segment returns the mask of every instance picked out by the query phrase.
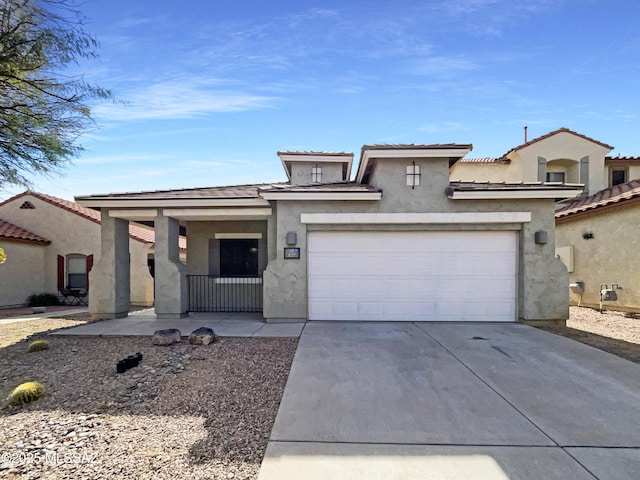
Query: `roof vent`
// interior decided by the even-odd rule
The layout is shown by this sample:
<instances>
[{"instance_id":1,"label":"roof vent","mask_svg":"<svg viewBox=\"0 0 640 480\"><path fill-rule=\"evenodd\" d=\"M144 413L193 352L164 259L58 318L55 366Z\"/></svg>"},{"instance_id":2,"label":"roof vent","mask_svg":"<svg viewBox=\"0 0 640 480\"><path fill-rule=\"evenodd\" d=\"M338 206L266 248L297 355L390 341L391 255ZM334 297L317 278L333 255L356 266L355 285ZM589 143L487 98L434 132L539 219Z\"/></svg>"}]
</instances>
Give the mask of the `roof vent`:
<instances>
[{"instance_id":1,"label":"roof vent","mask_svg":"<svg viewBox=\"0 0 640 480\"><path fill-rule=\"evenodd\" d=\"M29 201L25 201L20 207L20 209L35 209L35 206Z\"/></svg>"}]
</instances>

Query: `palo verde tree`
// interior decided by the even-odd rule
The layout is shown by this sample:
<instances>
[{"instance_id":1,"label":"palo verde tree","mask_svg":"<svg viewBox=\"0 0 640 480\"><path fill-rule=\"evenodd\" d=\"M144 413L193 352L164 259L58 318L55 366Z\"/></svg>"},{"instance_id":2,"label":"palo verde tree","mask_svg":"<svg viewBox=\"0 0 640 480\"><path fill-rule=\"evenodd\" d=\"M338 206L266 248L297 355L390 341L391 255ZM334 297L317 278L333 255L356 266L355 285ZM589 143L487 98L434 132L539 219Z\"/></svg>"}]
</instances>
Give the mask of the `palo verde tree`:
<instances>
[{"instance_id":1,"label":"palo verde tree","mask_svg":"<svg viewBox=\"0 0 640 480\"><path fill-rule=\"evenodd\" d=\"M36 173L44 174L59 173L82 148L77 143L78 137L93 125L90 108L90 102L111 97L109 91L87 83L83 77L72 73L73 69L78 69L80 61L96 57L97 42L84 28L84 19L71 0L0 0L0 187L10 184L29 186L31 176Z\"/></svg>"}]
</instances>

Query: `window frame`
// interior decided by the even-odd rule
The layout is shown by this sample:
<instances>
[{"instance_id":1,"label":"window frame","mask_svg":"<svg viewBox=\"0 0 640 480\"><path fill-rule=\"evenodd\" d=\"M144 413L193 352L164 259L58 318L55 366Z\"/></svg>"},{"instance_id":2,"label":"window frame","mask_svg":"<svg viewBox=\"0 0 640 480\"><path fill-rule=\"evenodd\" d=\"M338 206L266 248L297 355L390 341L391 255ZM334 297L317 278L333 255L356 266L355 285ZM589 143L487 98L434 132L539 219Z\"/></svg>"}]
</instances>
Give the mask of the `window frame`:
<instances>
[{"instance_id":1,"label":"window frame","mask_svg":"<svg viewBox=\"0 0 640 480\"><path fill-rule=\"evenodd\" d=\"M65 287L69 289L80 290L84 290L88 289L88 280L87 255L79 254L68 254L65 258ZM72 271L72 261L77 260L82 262L83 267L81 272ZM78 283L71 280L72 276L83 279ZM76 265L80 265L79 261Z\"/></svg>"},{"instance_id":2,"label":"window frame","mask_svg":"<svg viewBox=\"0 0 640 480\"><path fill-rule=\"evenodd\" d=\"M219 240L219 274L220 278L256 278L260 276L259 267L260 269L259 254L260 244L259 239L243 238L227 238ZM244 261L238 262L238 255L243 249L247 249L245 253L250 253L252 257L246 256ZM250 259L248 263L246 259ZM250 250L255 249L255 251Z\"/></svg>"},{"instance_id":3,"label":"window frame","mask_svg":"<svg viewBox=\"0 0 640 480\"><path fill-rule=\"evenodd\" d=\"M545 182L552 183L566 183L566 179L567 173L563 171L547 171L545 177ZM553 180L549 178L553 175L562 175L562 180Z\"/></svg>"},{"instance_id":4,"label":"window frame","mask_svg":"<svg viewBox=\"0 0 640 480\"><path fill-rule=\"evenodd\" d=\"M629 181L628 176L629 178L629 174L628 167L609 167L609 187L613 187L613 186L625 183ZM624 174L624 181L615 183L614 185L613 180L614 173L618 173L620 172Z\"/></svg>"},{"instance_id":5,"label":"window frame","mask_svg":"<svg viewBox=\"0 0 640 480\"><path fill-rule=\"evenodd\" d=\"M322 167L316 165L311 168L311 182L314 183L320 183L322 180Z\"/></svg>"}]
</instances>

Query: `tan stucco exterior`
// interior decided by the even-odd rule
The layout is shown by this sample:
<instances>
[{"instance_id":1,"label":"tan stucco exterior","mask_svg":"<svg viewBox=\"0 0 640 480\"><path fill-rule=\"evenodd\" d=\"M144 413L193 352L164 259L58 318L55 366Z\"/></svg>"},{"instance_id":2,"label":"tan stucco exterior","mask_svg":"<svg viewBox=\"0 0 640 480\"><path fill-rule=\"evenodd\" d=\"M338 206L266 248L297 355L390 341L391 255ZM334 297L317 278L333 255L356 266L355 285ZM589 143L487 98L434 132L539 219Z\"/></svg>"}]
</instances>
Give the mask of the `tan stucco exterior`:
<instances>
[{"instance_id":1,"label":"tan stucco exterior","mask_svg":"<svg viewBox=\"0 0 640 480\"><path fill-rule=\"evenodd\" d=\"M22 305L26 302L26 298L32 293L47 291L44 275L25 275L25 272L39 272L45 263L45 256L47 245L29 242L22 242L0 239L0 248L4 248L7 258L5 263L0 265L0 306L13 306Z\"/></svg>"},{"instance_id":2,"label":"tan stucco exterior","mask_svg":"<svg viewBox=\"0 0 640 480\"><path fill-rule=\"evenodd\" d=\"M50 245L39 247L28 251L41 252L29 258L20 270L14 271L11 277L12 281L6 284L5 293L0 292L0 306L24 304L28 296L35 293L58 292L58 256L65 257L72 254L77 254L86 256L93 255L94 265L99 261L101 240L100 225L79 215L42 200L36 196L28 194L19 196L13 200L0 205L0 218L41 236L51 241ZM148 306L153 305L153 279L148 270L147 259L152 244L130 238L131 265L131 283L130 300L133 305ZM24 202L30 202L35 209L20 209ZM26 246L14 247L10 249L18 248L19 252L27 251ZM2 268L0 273L4 274L7 269Z\"/></svg>"},{"instance_id":3,"label":"tan stucco exterior","mask_svg":"<svg viewBox=\"0 0 640 480\"><path fill-rule=\"evenodd\" d=\"M571 303L600 308L600 284L606 284L610 289L613 283L623 288L617 291L618 301L604 302L603 307L607 309L635 312L640 312L640 256L637 252L640 248L640 203L635 201L625 207L604 208L586 215L575 215L566 219L558 220L556 228L556 243L558 247L573 246L573 270L570 274L570 283L584 282L584 293L582 297L572 292L570 296ZM594 238L588 239L582 238L584 233L592 233Z\"/></svg>"}]
</instances>

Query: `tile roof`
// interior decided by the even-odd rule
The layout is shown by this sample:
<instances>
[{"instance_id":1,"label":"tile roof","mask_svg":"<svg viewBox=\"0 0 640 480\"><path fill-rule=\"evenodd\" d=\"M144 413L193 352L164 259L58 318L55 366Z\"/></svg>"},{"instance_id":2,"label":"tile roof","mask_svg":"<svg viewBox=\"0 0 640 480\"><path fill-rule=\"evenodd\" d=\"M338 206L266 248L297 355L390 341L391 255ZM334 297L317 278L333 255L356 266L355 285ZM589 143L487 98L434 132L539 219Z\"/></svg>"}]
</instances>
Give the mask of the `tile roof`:
<instances>
[{"instance_id":1,"label":"tile roof","mask_svg":"<svg viewBox=\"0 0 640 480\"><path fill-rule=\"evenodd\" d=\"M610 150L614 150L614 147L601 142L592 138L579 133L569 129L563 127L531 140L518 146L513 148L506 153L503 157L507 157L510 153L521 149L551 137L559 133L568 133L574 135L591 142L595 143L604 147Z\"/></svg>"},{"instance_id":2,"label":"tile roof","mask_svg":"<svg viewBox=\"0 0 640 480\"><path fill-rule=\"evenodd\" d=\"M640 199L640 178L602 190L591 196L579 199L556 211L555 215L556 219L560 219L572 216L578 214L585 214L607 206L624 206L625 203L633 199Z\"/></svg>"},{"instance_id":3,"label":"tile roof","mask_svg":"<svg viewBox=\"0 0 640 480\"><path fill-rule=\"evenodd\" d=\"M347 156L352 157L354 153L342 151L278 151L277 154L278 156L283 155L299 155L306 156L310 155L325 156Z\"/></svg>"},{"instance_id":4,"label":"tile roof","mask_svg":"<svg viewBox=\"0 0 640 480\"><path fill-rule=\"evenodd\" d=\"M101 224L101 212L84 207L75 202L67 200L46 194L28 191L17 195L1 203L0 206L16 200L25 196L32 196L57 207L75 214L97 224ZM129 228L129 233L131 238L138 241L151 244L155 242L155 233L153 228L130 223ZM186 238L180 237L180 248L186 248Z\"/></svg>"},{"instance_id":5,"label":"tile roof","mask_svg":"<svg viewBox=\"0 0 640 480\"><path fill-rule=\"evenodd\" d=\"M636 165L640 164L640 157L624 156L605 156L605 164L612 166L619 166Z\"/></svg>"},{"instance_id":6,"label":"tile roof","mask_svg":"<svg viewBox=\"0 0 640 480\"><path fill-rule=\"evenodd\" d=\"M13 240L47 245L51 243L49 240L34 233L17 226L4 220L0 219L0 238L9 240Z\"/></svg>"},{"instance_id":7,"label":"tile roof","mask_svg":"<svg viewBox=\"0 0 640 480\"><path fill-rule=\"evenodd\" d=\"M470 158L464 157L457 162L459 163L482 164L510 164L511 162L508 158L495 158L491 157L475 158Z\"/></svg>"},{"instance_id":8,"label":"tile roof","mask_svg":"<svg viewBox=\"0 0 640 480\"><path fill-rule=\"evenodd\" d=\"M143 199L185 199L208 198L258 198L258 193L261 188L267 188L274 185L278 185L278 183L265 183L263 184L254 184L231 186L222 186L187 189L148 191L99 194L84 196L77 196L76 198L88 199L97 198L111 198L116 199L120 198Z\"/></svg>"},{"instance_id":9,"label":"tile roof","mask_svg":"<svg viewBox=\"0 0 640 480\"><path fill-rule=\"evenodd\" d=\"M472 149L472 144L459 144L451 143L449 144L374 144L364 145L361 150L363 151L370 150L396 150L411 149L415 150L426 149L459 149L461 148Z\"/></svg>"},{"instance_id":10,"label":"tile roof","mask_svg":"<svg viewBox=\"0 0 640 480\"><path fill-rule=\"evenodd\" d=\"M350 181L344 182L322 183L316 184L294 185L284 184L286 185L274 185L270 188L263 189L260 191L269 192L343 192L352 192L356 193L369 192L380 192L381 190L375 187L365 184L361 184Z\"/></svg>"},{"instance_id":11,"label":"tile roof","mask_svg":"<svg viewBox=\"0 0 640 480\"><path fill-rule=\"evenodd\" d=\"M490 182L468 181L451 181L448 190L459 191L494 191L498 190L507 191L530 190L555 190L578 189L584 188L584 184L575 184L555 182Z\"/></svg>"}]
</instances>

